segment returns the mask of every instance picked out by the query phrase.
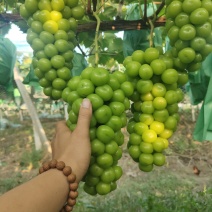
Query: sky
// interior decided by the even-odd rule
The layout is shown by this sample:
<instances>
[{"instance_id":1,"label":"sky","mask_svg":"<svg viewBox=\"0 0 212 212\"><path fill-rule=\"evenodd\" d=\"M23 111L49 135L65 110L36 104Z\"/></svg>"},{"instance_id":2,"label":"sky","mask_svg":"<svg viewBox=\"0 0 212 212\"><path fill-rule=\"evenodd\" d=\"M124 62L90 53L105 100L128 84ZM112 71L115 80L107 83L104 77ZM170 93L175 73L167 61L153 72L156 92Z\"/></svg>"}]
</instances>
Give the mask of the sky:
<instances>
[{"instance_id":1,"label":"sky","mask_svg":"<svg viewBox=\"0 0 212 212\"><path fill-rule=\"evenodd\" d=\"M11 28L8 33L5 37L9 39L13 42L17 49L17 51L28 52L32 52L32 50L28 43L27 44L26 37L26 33L21 32L17 26L13 24L12 23Z\"/></svg>"}]
</instances>

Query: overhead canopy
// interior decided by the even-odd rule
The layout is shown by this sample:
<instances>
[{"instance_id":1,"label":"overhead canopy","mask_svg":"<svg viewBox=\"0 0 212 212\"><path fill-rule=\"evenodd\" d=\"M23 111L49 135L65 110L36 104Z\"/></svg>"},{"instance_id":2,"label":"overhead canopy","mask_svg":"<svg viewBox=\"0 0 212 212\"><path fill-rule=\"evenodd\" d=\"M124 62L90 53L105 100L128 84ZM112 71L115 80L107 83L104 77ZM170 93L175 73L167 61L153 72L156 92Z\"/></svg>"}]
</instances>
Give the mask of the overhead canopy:
<instances>
[{"instance_id":1,"label":"overhead canopy","mask_svg":"<svg viewBox=\"0 0 212 212\"><path fill-rule=\"evenodd\" d=\"M197 72L196 71L196 75L193 79L190 84L190 90L191 88L190 95L193 102L193 103L197 104L201 102L203 99L203 103L197 121L193 135L195 140L201 141L208 140L212 141L212 53L211 53L202 64L202 65L201 69Z\"/></svg>"},{"instance_id":2,"label":"overhead canopy","mask_svg":"<svg viewBox=\"0 0 212 212\"><path fill-rule=\"evenodd\" d=\"M14 44L8 39L3 37L0 34L0 85L7 89L9 91L10 91L12 87L13 75L13 70L16 60L16 48Z\"/></svg>"}]
</instances>

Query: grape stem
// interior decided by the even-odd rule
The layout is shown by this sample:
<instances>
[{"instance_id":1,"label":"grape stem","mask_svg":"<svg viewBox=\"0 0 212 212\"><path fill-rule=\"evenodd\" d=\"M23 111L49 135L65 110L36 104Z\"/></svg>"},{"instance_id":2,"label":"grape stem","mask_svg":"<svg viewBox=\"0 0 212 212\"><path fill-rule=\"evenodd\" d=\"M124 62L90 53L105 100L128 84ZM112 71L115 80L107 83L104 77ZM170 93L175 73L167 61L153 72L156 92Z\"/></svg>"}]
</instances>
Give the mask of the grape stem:
<instances>
[{"instance_id":1,"label":"grape stem","mask_svg":"<svg viewBox=\"0 0 212 212\"><path fill-rule=\"evenodd\" d=\"M93 14L97 21L96 29L95 34L94 45L95 43L95 66L98 66L99 58L99 49L98 42L99 30L101 21L99 17L96 12L93 12Z\"/></svg>"},{"instance_id":2,"label":"grape stem","mask_svg":"<svg viewBox=\"0 0 212 212\"><path fill-rule=\"evenodd\" d=\"M148 22L150 26L150 30L149 41L149 46L152 47L153 47L154 43L153 36L154 38L154 25L152 20L150 19L148 19Z\"/></svg>"}]
</instances>

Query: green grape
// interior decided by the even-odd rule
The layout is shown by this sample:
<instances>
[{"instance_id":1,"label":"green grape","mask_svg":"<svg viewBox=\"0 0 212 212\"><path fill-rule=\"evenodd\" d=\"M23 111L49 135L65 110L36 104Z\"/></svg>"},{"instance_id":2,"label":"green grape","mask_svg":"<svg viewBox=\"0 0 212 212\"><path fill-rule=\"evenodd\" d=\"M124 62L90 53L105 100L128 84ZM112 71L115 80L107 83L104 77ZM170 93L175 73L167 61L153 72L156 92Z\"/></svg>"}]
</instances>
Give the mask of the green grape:
<instances>
[{"instance_id":1,"label":"green grape","mask_svg":"<svg viewBox=\"0 0 212 212\"><path fill-rule=\"evenodd\" d=\"M62 94L63 90L69 87L67 84L71 77L72 62L73 56L73 50L76 44L75 40L77 24L77 20L83 18L84 14L84 9L78 4L80 4L78 0L74 1L54 0L49 1L45 0L38 1L32 0L26 0L24 4L21 6L20 11L21 16L26 20L29 26L27 33L27 41L33 49L33 67L35 71L35 75L40 79L40 85L45 89L44 94L51 97L53 99L57 99L64 98L68 100L67 94ZM50 82L52 82L52 90L51 88ZM86 95L81 92L81 96Z\"/></svg>"},{"instance_id":2,"label":"green grape","mask_svg":"<svg viewBox=\"0 0 212 212\"><path fill-rule=\"evenodd\" d=\"M182 72L191 72L198 71L200 68L202 63L205 59L212 51L211 42L211 33L212 25L211 18L212 4L211 0L203 0L205 1L197 0L184 0L180 1L166 1L166 10L165 14L167 19L167 22L165 26L165 30L167 34L170 41L171 49L170 51L173 58L174 64L173 68L174 68Z\"/></svg>"},{"instance_id":3,"label":"green grape","mask_svg":"<svg viewBox=\"0 0 212 212\"><path fill-rule=\"evenodd\" d=\"M169 146L168 138L169 139L177 129L178 117L177 119L178 111L178 103L183 100L183 94L179 87L187 83L188 79L188 75L186 71L182 72L178 72L174 67L174 57L168 57L168 53L160 56L159 57L158 48L152 48L147 48L145 52L138 50L132 53L131 59L125 65L127 76L132 82L133 78L132 75L129 71L130 63L134 63L134 61L140 61L140 65L139 74L134 75L135 81L134 91L129 98L132 102L131 107L131 111L134 117L127 123L127 129L129 136L127 147L130 157L137 163L140 170L145 172L149 172L153 170L154 166L163 166L165 162L164 150ZM145 54L148 59L142 60L143 56L145 59ZM193 55L189 55L193 60L194 53ZM186 47L181 49L187 51ZM179 55L185 54L183 51ZM177 5L181 5L181 3L177 3ZM181 42L177 42L183 45Z\"/></svg>"},{"instance_id":4,"label":"green grape","mask_svg":"<svg viewBox=\"0 0 212 212\"><path fill-rule=\"evenodd\" d=\"M126 80L126 76L118 71L110 74L105 68L94 68L90 67L83 70L80 76L72 77L67 83L67 87L63 90L62 97L69 105L67 125L72 131L76 125L81 103L83 98L87 98L91 101L93 112L90 127L91 156L95 163L90 163L90 165L84 179L84 191L91 195L96 194L105 195L116 189L116 181L122 176L122 169L117 164L122 155L122 151L121 146L124 142L124 135L121 130L121 128L126 127L127 122L126 113L125 115L126 109L130 107L130 103L128 97L132 94L134 89L132 83ZM59 76L58 69L56 74ZM61 89L61 87L57 87L57 89Z\"/></svg>"}]
</instances>

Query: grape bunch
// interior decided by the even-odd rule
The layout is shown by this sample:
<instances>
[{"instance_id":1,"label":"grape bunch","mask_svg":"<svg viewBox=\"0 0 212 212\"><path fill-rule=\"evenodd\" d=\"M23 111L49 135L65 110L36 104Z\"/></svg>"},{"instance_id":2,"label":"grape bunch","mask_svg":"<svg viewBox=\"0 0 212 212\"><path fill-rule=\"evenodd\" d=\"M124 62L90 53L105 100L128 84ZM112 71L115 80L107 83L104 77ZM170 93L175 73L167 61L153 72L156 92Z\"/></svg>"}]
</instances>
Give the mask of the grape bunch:
<instances>
[{"instance_id":1,"label":"grape bunch","mask_svg":"<svg viewBox=\"0 0 212 212\"><path fill-rule=\"evenodd\" d=\"M134 51L132 55L125 58L123 63L126 69L126 73L129 81L134 85L134 92L129 98L132 102L131 109L133 116L129 121L127 125L127 131L129 132L128 151L134 161L138 162L140 170L147 172L151 171L155 165L160 166L164 165L165 161L165 157L163 151L167 148L169 143L168 140L176 130L179 119L178 108L178 104L183 98L183 92L178 86L186 83L188 79L186 74L183 76L173 68L173 62L170 58L160 54L157 48L149 47L145 51L139 50Z\"/></svg>"},{"instance_id":2,"label":"grape bunch","mask_svg":"<svg viewBox=\"0 0 212 212\"><path fill-rule=\"evenodd\" d=\"M126 81L126 75L119 71L117 71L110 73L105 69L101 67L94 68L92 67L88 67L83 70L80 76L75 76L68 81L67 86L63 91L62 95L62 99L68 103L68 109L69 117L68 115L67 125L71 130L75 129L78 117L79 109L83 98L87 98L91 101L93 112L90 125L91 156L90 165L84 179L84 189L88 194L93 195L97 194L104 195L116 189L116 181L122 176L122 168L117 164L122 155L122 150L120 147L124 142L124 136L121 130L121 128L125 127L127 123L127 119L125 111L130 108L130 102L128 98L133 92L133 86L131 82Z\"/></svg>"},{"instance_id":3,"label":"grape bunch","mask_svg":"<svg viewBox=\"0 0 212 212\"><path fill-rule=\"evenodd\" d=\"M174 66L179 70L186 70L190 72L197 71L201 66L201 64L205 59L212 51L212 0L167 0L166 3L166 23L165 28L172 47L169 51L174 59Z\"/></svg>"},{"instance_id":4,"label":"grape bunch","mask_svg":"<svg viewBox=\"0 0 212 212\"><path fill-rule=\"evenodd\" d=\"M76 44L76 40L75 36L77 27L77 20L81 20L84 15L84 9L78 5L78 0L25 0L25 3L20 6L20 15L26 20L29 27L27 34L27 41L33 49L33 60L32 62L35 74L39 79L39 83L43 88L44 94L56 100L61 98L62 92L71 76L72 60L74 55L73 50Z\"/></svg>"}]
</instances>

